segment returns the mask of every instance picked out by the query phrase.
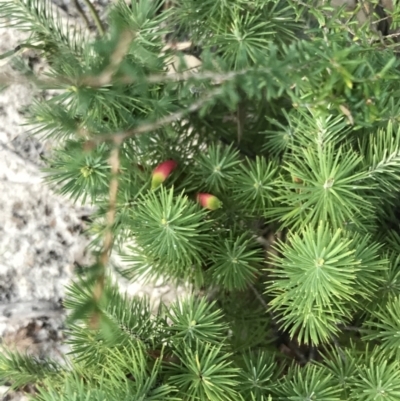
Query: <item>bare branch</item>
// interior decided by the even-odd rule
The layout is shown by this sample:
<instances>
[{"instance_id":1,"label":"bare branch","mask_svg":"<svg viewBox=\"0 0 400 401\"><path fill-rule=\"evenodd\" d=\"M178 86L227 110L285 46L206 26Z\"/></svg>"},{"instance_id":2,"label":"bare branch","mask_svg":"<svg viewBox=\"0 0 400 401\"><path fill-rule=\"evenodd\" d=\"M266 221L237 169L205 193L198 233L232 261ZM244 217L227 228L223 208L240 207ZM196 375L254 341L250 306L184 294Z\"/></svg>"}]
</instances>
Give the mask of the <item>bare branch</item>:
<instances>
[{"instance_id":1,"label":"bare branch","mask_svg":"<svg viewBox=\"0 0 400 401\"><path fill-rule=\"evenodd\" d=\"M89 140L85 145L85 149L91 149L100 143L107 141L113 141L116 143L121 143L128 138L141 134L155 130L163 126L174 122L184 117L189 114L198 110L208 101L212 99L216 96L222 94L222 88L217 88L205 96L193 103L187 108L174 113L169 114L169 115L159 119L155 122L143 124L134 129L119 133L103 135L99 135L94 138Z\"/></svg>"},{"instance_id":2,"label":"bare branch","mask_svg":"<svg viewBox=\"0 0 400 401\"><path fill-rule=\"evenodd\" d=\"M89 30L90 27L90 23L80 4L79 5L79 0L73 0L73 3L77 11L81 17L85 22L86 25Z\"/></svg>"},{"instance_id":3,"label":"bare branch","mask_svg":"<svg viewBox=\"0 0 400 401\"><path fill-rule=\"evenodd\" d=\"M93 296L95 302L98 303L103 294L105 282L106 269L112 249L113 241L113 227L115 220L117 199L118 187L118 177L120 162L119 154L121 142L115 141L114 140L115 146L110 155L109 162L111 169L111 178L109 190L109 206L106 218L106 228L104 236L103 245L99 258L99 262L100 272L97 278L94 289ZM99 316L98 312L96 312L91 316L90 325L93 328L98 328Z\"/></svg>"},{"instance_id":4,"label":"bare branch","mask_svg":"<svg viewBox=\"0 0 400 401\"><path fill-rule=\"evenodd\" d=\"M107 85L113 83L113 75L115 74L127 53L128 53L130 45L134 39L134 35L131 31L127 30L123 32L116 48L110 59L110 63L107 67L99 76L95 77L87 77L82 79L78 81L78 85L82 85L94 87L99 87Z\"/></svg>"},{"instance_id":5,"label":"bare branch","mask_svg":"<svg viewBox=\"0 0 400 401\"><path fill-rule=\"evenodd\" d=\"M178 82L188 80L187 72L180 73L160 74L153 74L146 77L135 78L131 76L113 77L113 74L117 71L118 66L115 59L112 65L108 66L104 72L97 76L89 76L78 78L77 80L61 77L54 79L38 79L34 77L26 77L22 75L13 75L4 73L0 73L0 84L9 84L25 82L31 82L41 86L55 86L60 87L62 84L78 86L87 86L95 88L113 84L123 84L128 85L136 82L157 83L172 81ZM205 71L198 73L194 73L190 75L190 79L199 80L211 80L213 84L220 84L235 78L235 77L249 73L251 69L221 73L217 73L210 71ZM263 69L259 71L267 73L270 69ZM119 57L122 55L121 47Z\"/></svg>"},{"instance_id":6,"label":"bare branch","mask_svg":"<svg viewBox=\"0 0 400 401\"><path fill-rule=\"evenodd\" d=\"M102 24L101 20L96 10L90 1L91 0L83 0L84 2L87 6L88 7L96 26L99 33L102 37L104 34L104 28Z\"/></svg>"},{"instance_id":7,"label":"bare branch","mask_svg":"<svg viewBox=\"0 0 400 401\"><path fill-rule=\"evenodd\" d=\"M132 84L136 82L157 83L172 81L183 81L188 80L189 77L187 71L180 73L173 73L155 74L144 77L140 77L140 79L129 76L124 76L117 78L106 80L102 73L99 77L86 77L81 79L78 84L94 87L99 87L112 84ZM217 73L210 71L205 71L198 73L194 73L190 75L190 79L201 80L210 79L216 85L234 78L237 76L246 74L251 70L249 69L244 70L222 73Z\"/></svg>"}]
</instances>

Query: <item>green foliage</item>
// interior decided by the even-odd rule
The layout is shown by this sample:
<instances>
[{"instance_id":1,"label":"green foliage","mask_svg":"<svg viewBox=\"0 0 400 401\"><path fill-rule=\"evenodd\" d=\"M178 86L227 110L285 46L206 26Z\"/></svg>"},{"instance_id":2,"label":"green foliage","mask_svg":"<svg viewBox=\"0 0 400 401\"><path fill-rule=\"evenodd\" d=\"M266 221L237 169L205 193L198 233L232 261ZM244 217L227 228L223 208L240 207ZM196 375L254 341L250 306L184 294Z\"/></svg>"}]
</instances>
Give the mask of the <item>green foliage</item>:
<instances>
[{"instance_id":1,"label":"green foliage","mask_svg":"<svg viewBox=\"0 0 400 401\"><path fill-rule=\"evenodd\" d=\"M0 380L2 381L6 380L11 376L13 377L12 388L17 389L31 383L41 383L44 379L48 379L56 381L60 380L59 374L62 369L60 365L50 360L44 359L41 360L37 358L14 351L15 352L5 352L0 355Z\"/></svg>"},{"instance_id":2,"label":"green foliage","mask_svg":"<svg viewBox=\"0 0 400 401\"><path fill-rule=\"evenodd\" d=\"M321 223L316 232L309 226L300 235L296 233L291 236L288 244L282 244L280 250L285 257L275 262L278 269L272 271L272 276L277 280L271 285L270 290L274 295L271 305L281 318L285 328L289 328L292 336L296 333L302 342L317 344L328 340L339 331L337 327L337 322L348 320L351 316L350 311L351 306L354 302L356 275L360 263L355 256L355 250L351 248L351 240L343 236L340 230L333 232Z\"/></svg>"},{"instance_id":3,"label":"green foliage","mask_svg":"<svg viewBox=\"0 0 400 401\"><path fill-rule=\"evenodd\" d=\"M67 51L77 55L81 54L84 38L84 34L78 31L71 31L64 26L59 14L55 12L50 1L46 0L18 0L9 2L2 2L0 14L3 26L14 27L22 31L28 32L32 34L32 41L36 40L42 43L42 49L46 54L54 56L57 51L63 52Z\"/></svg>"},{"instance_id":4,"label":"green foliage","mask_svg":"<svg viewBox=\"0 0 400 401\"><path fill-rule=\"evenodd\" d=\"M256 217L262 215L264 211L274 206L272 201L275 196L276 187L274 181L277 170L277 166L272 163L267 163L266 159L257 155L255 160L246 159L246 163L240 164L240 170L235 180L236 184L233 196L234 200L243 205L244 212L246 211L246 207L248 208L247 212L251 215Z\"/></svg>"},{"instance_id":5,"label":"green foliage","mask_svg":"<svg viewBox=\"0 0 400 401\"><path fill-rule=\"evenodd\" d=\"M384 308L381 307L379 311L374 312L370 321L365 322L365 326L369 329L367 334L364 336L366 340L375 340L381 342L384 346L384 351L388 354L388 358L399 358L400 344L400 339L399 298L396 298L392 301L387 303Z\"/></svg>"},{"instance_id":6,"label":"green foliage","mask_svg":"<svg viewBox=\"0 0 400 401\"><path fill-rule=\"evenodd\" d=\"M37 76L9 50L0 58L13 58L16 67L41 88L57 90L55 97L35 99L26 120L33 133L57 141L45 168L47 182L74 201L96 206L87 231L94 237L91 246L97 260L70 285L64 304L69 311L68 342L72 347L67 366L6 351L0 358L0 380L18 389L32 382L38 388L34 398L42 401L115 399L197 401L247 400L256 401L296 400L397 401L400 397L399 285L400 263L400 108L398 44L389 37L379 37L369 24L360 27L353 12L332 8L328 3L275 0L178 0L167 6L167 1L114 1L108 11L105 32L92 39L86 32L69 31L48 1L30 0L0 1L0 24L29 32L32 36L20 46L36 49L48 62L47 75ZM148 299L126 296L108 276L110 252L119 253L123 263L115 269L132 282L140 281L190 285L190 295L154 310ZM178 165L158 189L151 190L152 171L160 162L173 159ZM196 200L199 193L217 196L223 207L208 211ZM399 24L400 7L396 3L392 15L393 28ZM188 55L199 57L198 67L189 71ZM184 51L177 51L175 44L190 39L192 45Z\"/></svg>"},{"instance_id":7,"label":"green foliage","mask_svg":"<svg viewBox=\"0 0 400 401\"><path fill-rule=\"evenodd\" d=\"M133 212L132 221L136 241L138 245L148 257L157 260L160 265L176 266L175 277L190 277L192 267L197 270L204 259L204 252L200 244L207 238L211 239L207 229L207 224L204 220L204 212L198 210L197 205L182 194L175 198L173 190L167 191L163 187L158 191L149 193Z\"/></svg>"},{"instance_id":8,"label":"green foliage","mask_svg":"<svg viewBox=\"0 0 400 401\"><path fill-rule=\"evenodd\" d=\"M168 313L171 324L168 329L172 335L172 340L176 346L180 345L182 341L191 345L194 341L205 342L213 344L219 344L229 327L221 321L223 317L220 310L214 310L214 303L207 303L204 299L196 300L191 298L173 305Z\"/></svg>"},{"instance_id":9,"label":"green foliage","mask_svg":"<svg viewBox=\"0 0 400 401\"><path fill-rule=\"evenodd\" d=\"M67 141L63 149L57 153L53 160L49 160L49 168L43 171L48 173L45 179L50 183L55 183L61 186L59 190L61 194L67 194L75 201L79 200L83 202L90 201L94 203L96 200L108 193L108 187L110 174L107 159L108 149L104 144L98 147L95 152L87 153L75 152L82 147L82 141Z\"/></svg>"},{"instance_id":10,"label":"green foliage","mask_svg":"<svg viewBox=\"0 0 400 401\"><path fill-rule=\"evenodd\" d=\"M284 168L287 172L287 179L280 183L282 195L277 198L282 207L270 211L279 215L281 220L297 228L311 223L315 226L321 221L329 221L336 228L341 227L345 224L351 223L362 227L362 220L370 219L373 215L373 206L370 200L364 195L366 191L373 188L361 184L367 179L367 173L361 170L362 158L355 152L341 148L337 149L331 144L327 145L318 149L303 148L299 149L301 153L292 155ZM342 154L347 153L344 161Z\"/></svg>"},{"instance_id":11,"label":"green foliage","mask_svg":"<svg viewBox=\"0 0 400 401\"><path fill-rule=\"evenodd\" d=\"M231 367L230 354L226 353L222 346L214 346L209 343L197 343L194 349L181 349L175 352L181 363L171 365L170 370L171 375L169 381L172 384L182 389L183 393L191 400L200 399L208 399L213 401L228 400L239 397L235 389L238 383L236 379L238 368Z\"/></svg>"},{"instance_id":12,"label":"green foliage","mask_svg":"<svg viewBox=\"0 0 400 401\"><path fill-rule=\"evenodd\" d=\"M254 399L262 401L267 401L270 396L269 394L277 388L277 383L282 369L277 368L274 354L269 354L259 351L257 352L252 352L243 355L243 365L240 374L241 383L240 392L246 400Z\"/></svg>"},{"instance_id":13,"label":"green foliage","mask_svg":"<svg viewBox=\"0 0 400 401\"><path fill-rule=\"evenodd\" d=\"M229 291L238 290L244 290L249 284L253 283L256 279L259 268L262 264L263 260L262 252L256 248L253 240L249 234L245 233L238 237L231 232L229 237L217 242L211 258L212 262L210 269L214 283Z\"/></svg>"},{"instance_id":14,"label":"green foliage","mask_svg":"<svg viewBox=\"0 0 400 401\"><path fill-rule=\"evenodd\" d=\"M199 183L203 184L205 190L218 194L222 192L224 188L226 188L228 183L232 183L235 179L236 166L240 163L239 152L232 150L232 146L227 147L225 148L220 146L216 148L212 143L205 153L198 154L196 170L194 172L194 179Z\"/></svg>"},{"instance_id":15,"label":"green foliage","mask_svg":"<svg viewBox=\"0 0 400 401\"><path fill-rule=\"evenodd\" d=\"M292 393L296 394L296 398L304 400L309 399L320 399L328 401L340 401L339 395L340 389L335 384L332 375L323 370L311 365L307 365L304 369L294 368L285 379L284 384L283 382L277 393L284 397L287 394Z\"/></svg>"}]
</instances>

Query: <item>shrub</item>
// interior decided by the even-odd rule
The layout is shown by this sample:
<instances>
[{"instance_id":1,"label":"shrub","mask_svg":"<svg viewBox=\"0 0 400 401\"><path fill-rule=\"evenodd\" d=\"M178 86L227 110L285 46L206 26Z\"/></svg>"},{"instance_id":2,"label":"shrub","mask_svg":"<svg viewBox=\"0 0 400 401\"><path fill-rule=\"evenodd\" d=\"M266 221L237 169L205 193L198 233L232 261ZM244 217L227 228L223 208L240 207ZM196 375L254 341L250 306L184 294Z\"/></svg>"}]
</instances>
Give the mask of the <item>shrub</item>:
<instances>
[{"instance_id":1,"label":"shrub","mask_svg":"<svg viewBox=\"0 0 400 401\"><path fill-rule=\"evenodd\" d=\"M1 3L0 17L4 24L32 33L24 46L33 47L48 61L47 75L24 75L42 88L57 89L57 96L31 104L29 121L35 134L58 139L58 147L47 161L47 181L73 200L98 206L91 227L96 262L70 285L64 306L69 310L70 362L67 366L6 352L0 359L0 377L18 389L31 382L38 388L34 398L41 401L80 400L325 400L396 401L400 399L400 308L399 263L400 101L398 86L400 66L395 42L353 18L357 12L287 0L176 0L169 8L155 1L138 0L129 5L120 0L110 6L104 30L99 19L97 36L67 30L45 0L18 0ZM191 283L193 292L152 314L148 299L127 298L109 278L110 251L122 255L127 267L121 272L130 279L162 279L173 284ZM191 46L184 51L178 50L177 43L189 38ZM400 11L395 7L391 16L394 29ZM196 56L196 69L189 69L188 62Z\"/></svg>"}]
</instances>

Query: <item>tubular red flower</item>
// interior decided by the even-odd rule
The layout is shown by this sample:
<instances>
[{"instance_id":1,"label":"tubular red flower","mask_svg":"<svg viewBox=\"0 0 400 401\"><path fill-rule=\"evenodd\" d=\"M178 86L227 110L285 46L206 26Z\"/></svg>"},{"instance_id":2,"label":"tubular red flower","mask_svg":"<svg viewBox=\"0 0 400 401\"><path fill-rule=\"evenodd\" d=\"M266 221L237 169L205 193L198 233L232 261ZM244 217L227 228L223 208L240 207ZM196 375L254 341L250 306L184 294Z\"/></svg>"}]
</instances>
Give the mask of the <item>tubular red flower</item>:
<instances>
[{"instance_id":1,"label":"tubular red flower","mask_svg":"<svg viewBox=\"0 0 400 401\"><path fill-rule=\"evenodd\" d=\"M222 202L215 196L211 194L205 193L200 193L197 195L197 199L201 206L210 210L215 210L221 207L222 207Z\"/></svg>"},{"instance_id":2,"label":"tubular red flower","mask_svg":"<svg viewBox=\"0 0 400 401\"><path fill-rule=\"evenodd\" d=\"M161 163L153 170L152 177L152 189L154 189L161 185L168 177L171 173L177 166L177 162L173 160L168 160Z\"/></svg>"}]
</instances>

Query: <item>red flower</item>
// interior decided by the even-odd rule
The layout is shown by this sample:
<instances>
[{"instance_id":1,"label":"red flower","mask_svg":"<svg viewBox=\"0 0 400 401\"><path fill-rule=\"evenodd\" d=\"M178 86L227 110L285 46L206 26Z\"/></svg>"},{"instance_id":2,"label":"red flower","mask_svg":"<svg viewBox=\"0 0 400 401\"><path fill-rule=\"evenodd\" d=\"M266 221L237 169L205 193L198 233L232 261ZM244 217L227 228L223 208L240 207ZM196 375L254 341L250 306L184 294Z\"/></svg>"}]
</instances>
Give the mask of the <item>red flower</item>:
<instances>
[{"instance_id":1,"label":"red flower","mask_svg":"<svg viewBox=\"0 0 400 401\"><path fill-rule=\"evenodd\" d=\"M215 196L211 194L205 193L200 193L197 195L197 199L201 206L210 210L215 210L221 207L222 207L222 202Z\"/></svg>"},{"instance_id":2,"label":"red flower","mask_svg":"<svg viewBox=\"0 0 400 401\"><path fill-rule=\"evenodd\" d=\"M154 189L161 185L168 177L171 173L177 166L177 162L173 160L168 160L161 163L153 170L152 177L152 189Z\"/></svg>"}]
</instances>

